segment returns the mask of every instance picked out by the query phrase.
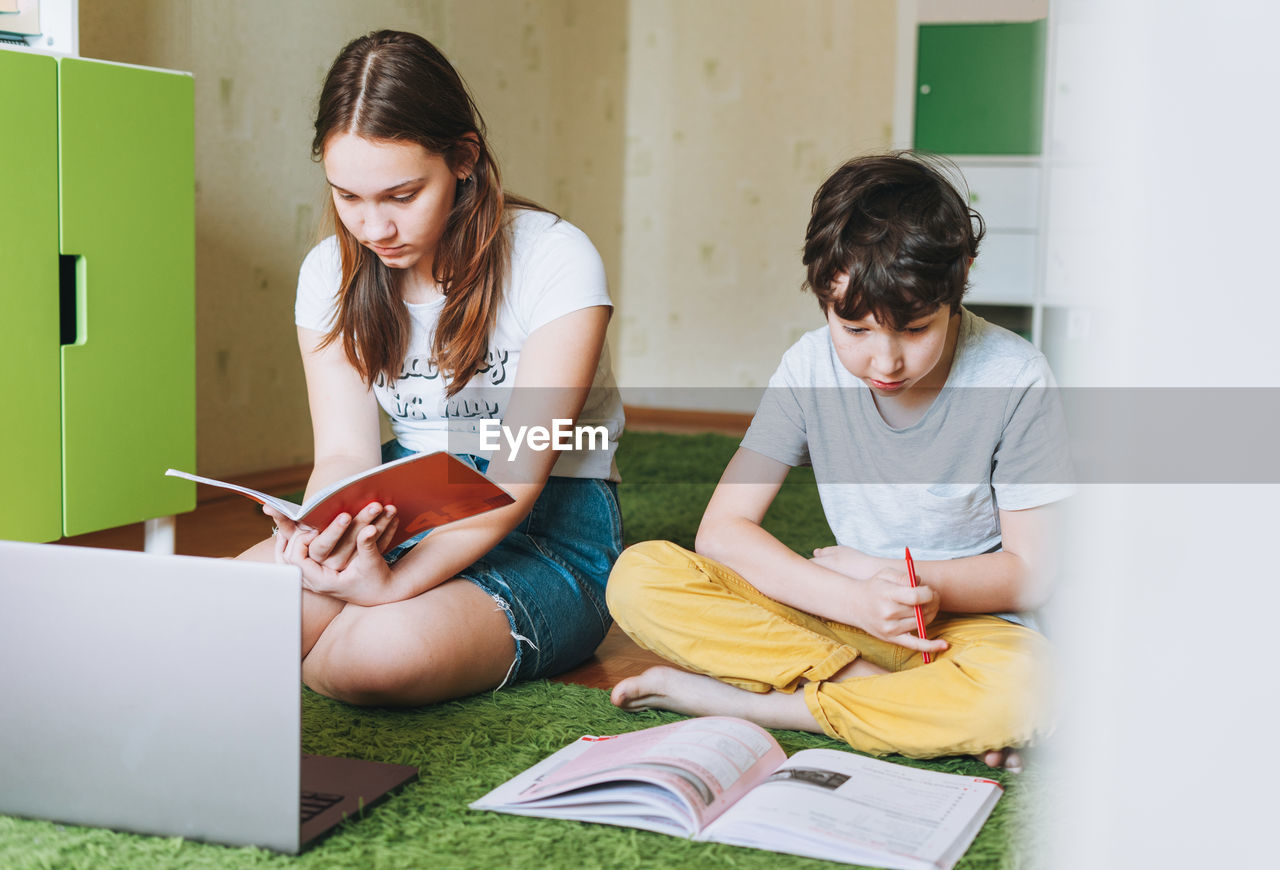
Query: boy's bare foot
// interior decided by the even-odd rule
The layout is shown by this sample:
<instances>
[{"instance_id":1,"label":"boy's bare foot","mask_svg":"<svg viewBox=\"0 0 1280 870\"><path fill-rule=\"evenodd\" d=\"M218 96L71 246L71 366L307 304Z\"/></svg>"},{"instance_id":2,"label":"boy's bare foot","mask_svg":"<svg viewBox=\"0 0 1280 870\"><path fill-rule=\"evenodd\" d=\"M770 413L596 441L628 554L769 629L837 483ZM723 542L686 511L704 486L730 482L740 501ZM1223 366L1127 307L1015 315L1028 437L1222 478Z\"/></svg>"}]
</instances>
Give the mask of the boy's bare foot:
<instances>
[{"instance_id":1,"label":"boy's bare foot","mask_svg":"<svg viewBox=\"0 0 1280 870\"><path fill-rule=\"evenodd\" d=\"M992 750L974 757L991 767L1006 770L1012 773L1022 773L1023 763L1020 754L1014 749L1007 748L999 750Z\"/></svg>"},{"instance_id":2,"label":"boy's bare foot","mask_svg":"<svg viewBox=\"0 0 1280 870\"><path fill-rule=\"evenodd\" d=\"M666 666L654 666L637 676L625 679L616 685L611 694L611 703L625 710L662 709L696 716L711 715L734 716L752 721L765 727L792 729L821 733L821 729L804 702L803 693L789 694L775 691L756 693L737 688L708 676L690 673Z\"/></svg>"}]
</instances>

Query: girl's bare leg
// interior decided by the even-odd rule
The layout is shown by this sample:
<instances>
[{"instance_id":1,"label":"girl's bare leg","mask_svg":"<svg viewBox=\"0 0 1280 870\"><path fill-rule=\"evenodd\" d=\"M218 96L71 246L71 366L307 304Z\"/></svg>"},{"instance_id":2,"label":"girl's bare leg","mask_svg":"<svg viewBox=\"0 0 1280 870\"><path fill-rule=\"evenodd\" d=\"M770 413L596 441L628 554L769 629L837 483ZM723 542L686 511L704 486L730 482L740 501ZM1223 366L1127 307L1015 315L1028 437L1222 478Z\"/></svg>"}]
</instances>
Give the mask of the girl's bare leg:
<instances>
[{"instance_id":1,"label":"girl's bare leg","mask_svg":"<svg viewBox=\"0 0 1280 870\"><path fill-rule=\"evenodd\" d=\"M516 649L505 610L486 592L467 580L453 579L411 599L369 607L347 604L334 616L321 633L303 662L303 682L319 693L356 705L419 705L463 696L501 685L514 663Z\"/></svg>"},{"instance_id":2,"label":"girl's bare leg","mask_svg":"<svg viewBox=\"0 0 1280 870\"><path fill-rule=\"evenodd\" d=\"M455 578L412 599L369 607L351 605L332 597L303 590L302 617L303 682L321 694L356 704L419 705L470 694L502 684L515 659L515 643L505 611L490 595L468 581ZM269 538L244 551L238 558L275 562L274 541Z\"/></svg>"}]
</instances>

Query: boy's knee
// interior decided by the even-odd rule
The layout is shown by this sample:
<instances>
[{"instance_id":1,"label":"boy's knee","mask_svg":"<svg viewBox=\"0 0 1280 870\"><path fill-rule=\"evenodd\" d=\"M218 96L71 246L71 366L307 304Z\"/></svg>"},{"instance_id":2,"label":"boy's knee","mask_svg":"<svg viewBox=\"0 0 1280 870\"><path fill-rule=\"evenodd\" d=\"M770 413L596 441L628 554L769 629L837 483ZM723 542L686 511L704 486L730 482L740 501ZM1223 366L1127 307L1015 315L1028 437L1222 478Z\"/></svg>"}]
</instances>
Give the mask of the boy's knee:
<instances>
[{"instance_id":1,"label":"boy's knee","mask_svg":"<svg viewBox=\"0 0 1280 870\"><path fill-rule=\"evenodd\" d=\"M1051 649L1046 639L1037 632L1011 625L1007 629L1010 636L990 645L980 645L963 657L965 667L981 670L980 679L994 688L1018 695L1031 695L1048 684Z\"/></svg>"},{"instance_id":2,"label":"boy's knee","mask_svg":"<svg viewBox=\"0 0 1280 870\"><path fill-rule=\"evenodd\" d=\"M1035 632L1024 631L1012 642L998 647L972 650L957 663L976 686L975 701L961 716L968 720L971 733L976 737L985 736L990 749L1026 745L1051 730L1050 709L1047 696L1050 682L1050 651L1047 641Z\"/></svg>"},{"instance_id":3,"label":"boy's knee","mask_svg":"<svg viewBox=\"0 0 1280 870\"><path fill-rule=\"evenodd\" d=\"M620 555L609 577L606 588L606 600L611 614L621 622L620 616L634 612L652 601L654 591L664 585L677 574L690 566L690 553L672 542L666 541L647 541L629 547Z\"/></svg>"},{"instance_id":4,"label":"boy's knee","mask_svg":"<svg viewBox=\"0 0 1280 870\"><path fill-rule=\"evenodd\" d=\"M635 544L623 551L615 565L615 573L620 566L642 570L655 568L666 569L686 567L691 564L693 554L679 545L667 540L652 540Z\"/></svg>"}]
</instances>

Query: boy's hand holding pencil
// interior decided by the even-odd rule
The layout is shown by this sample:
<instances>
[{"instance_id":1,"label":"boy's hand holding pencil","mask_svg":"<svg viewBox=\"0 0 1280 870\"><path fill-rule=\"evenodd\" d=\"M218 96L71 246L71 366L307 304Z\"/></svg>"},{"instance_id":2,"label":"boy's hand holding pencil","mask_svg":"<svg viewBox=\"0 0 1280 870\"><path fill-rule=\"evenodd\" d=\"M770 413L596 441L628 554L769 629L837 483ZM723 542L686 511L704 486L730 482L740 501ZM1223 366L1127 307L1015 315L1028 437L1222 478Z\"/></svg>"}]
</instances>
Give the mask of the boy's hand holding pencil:
<instances>
[{"instance_id":1,"label":"boy's hand holding pencil","mask_svg":"<svg viewBox=\"0 0 1280 870\"><path fill-rule=\"evenodd\" d=\"M911 562L906 572L849 546L832 546L815 550L811 562L860 582L858 599L850 605L855 616L842 619L876 637L923 653L927 663L930 655L947 649L946 641L927 639L925 627L937 616L938 598L932 589L916 580Z\"/></svg>"},{"instance_id":2,"label":"boy's hand holding pencil","mask_svg":"<svg viewBox=\"0 0 1280 870\"><path fill-rule=\"evenodd\" d=\"M939 608L938 597L932 589L922 584L913 585L909 574L894 568L883 568L874 575L869 582L875 589L873 594L884 595L891 606L884 613L884 620L880 632L861 626L865 630L877 637L924 654L926 662L930 653L939 653L947 648L947 643L939 639L930 640L920 632L921 623L928 625L936 618Z\"/></svg>"}]
</instances>

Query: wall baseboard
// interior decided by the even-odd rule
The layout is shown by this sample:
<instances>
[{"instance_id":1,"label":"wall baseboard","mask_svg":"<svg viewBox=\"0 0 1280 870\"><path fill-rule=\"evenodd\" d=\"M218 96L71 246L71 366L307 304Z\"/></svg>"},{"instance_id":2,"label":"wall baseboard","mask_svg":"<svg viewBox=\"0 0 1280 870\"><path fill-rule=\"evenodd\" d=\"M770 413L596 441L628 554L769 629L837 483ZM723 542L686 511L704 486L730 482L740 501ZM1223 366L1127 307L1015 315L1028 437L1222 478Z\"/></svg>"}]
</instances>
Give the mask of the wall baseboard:
<instances>
[{"instance_id":1,"label":"wall baseboard","mask_svg":"<svg viewBox=\"0 0 1280 870\"><path fill-rule=\"evenodd\" d=\"M625 405L626 428L638 431L661 431L684 434L703 432L711 432L741 436L745 433L753 417L748 413L659 408Z\"/></svg>"}]
</instances>

